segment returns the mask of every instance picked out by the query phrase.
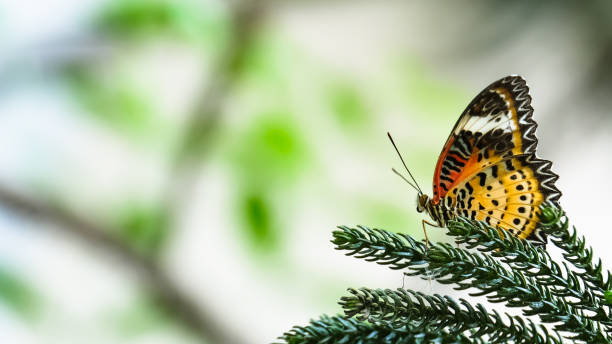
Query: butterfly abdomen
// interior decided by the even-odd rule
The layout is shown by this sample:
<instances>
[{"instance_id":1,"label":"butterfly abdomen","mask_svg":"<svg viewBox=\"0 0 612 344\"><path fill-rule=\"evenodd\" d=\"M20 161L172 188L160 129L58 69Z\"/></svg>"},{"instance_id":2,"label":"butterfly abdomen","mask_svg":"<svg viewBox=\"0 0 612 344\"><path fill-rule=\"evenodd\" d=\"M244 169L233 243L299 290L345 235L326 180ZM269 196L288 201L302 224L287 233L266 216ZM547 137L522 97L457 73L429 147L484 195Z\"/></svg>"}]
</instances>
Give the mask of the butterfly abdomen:
<instances>
[{"instance_id":1,"label":"butterfly abdomen","mask_svg":"<svg viewBox=\"0 0 612 344\"><path fill-rule=\"evenodd\" d=\"M434 203L430 200L427 202L426 207L427 212L433 220L437 222L440 227L445 227L449 221L456 217L455 210L451 203L453 200L446 197L443 202L438 203Z\"/></svg>"}]
</instances>

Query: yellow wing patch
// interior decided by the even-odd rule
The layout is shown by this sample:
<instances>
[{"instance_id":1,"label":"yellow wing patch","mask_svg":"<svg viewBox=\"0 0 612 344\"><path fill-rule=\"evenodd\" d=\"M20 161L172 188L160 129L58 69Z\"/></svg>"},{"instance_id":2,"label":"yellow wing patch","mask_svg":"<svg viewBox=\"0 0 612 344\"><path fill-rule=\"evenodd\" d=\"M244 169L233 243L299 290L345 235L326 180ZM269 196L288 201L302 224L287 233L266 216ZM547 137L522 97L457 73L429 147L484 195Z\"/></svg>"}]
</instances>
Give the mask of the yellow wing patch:
<instances>
[{"instance_id":1,"label":"yellow wing patch","mask_svg":"<svg viewBox=\"0 0 612 344\"><path fill-rule=\"evenodd\" d=\"M540 187L540 183L534 170L525 161L524 157L520 156L507 159L491 166L475 175L462 183L448 193L446 197L451 197L448 203L455 205L456 212L460 215L485 222L492 226L505 230L522 239L529 237L536 228L538 221L539 208L545 197Z\"/></svg>"}]
</instances>

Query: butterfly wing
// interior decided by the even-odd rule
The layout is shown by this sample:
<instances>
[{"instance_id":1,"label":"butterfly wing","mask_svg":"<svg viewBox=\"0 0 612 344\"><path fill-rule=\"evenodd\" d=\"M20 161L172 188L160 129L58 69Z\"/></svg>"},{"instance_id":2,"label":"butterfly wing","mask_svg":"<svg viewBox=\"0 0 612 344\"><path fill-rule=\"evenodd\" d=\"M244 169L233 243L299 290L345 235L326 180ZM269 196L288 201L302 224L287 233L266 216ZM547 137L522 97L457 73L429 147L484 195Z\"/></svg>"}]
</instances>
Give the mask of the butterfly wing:
<instances>
[{"instance_id":1,"label":"butterfly wing","mask_svg":"<svg viewBox=\"0 0 612 344\"><path fill-rule=\"evenodd\" d=\"M444 146L435 168L433 188L434 193L433 202L437 203L450 190L462 181L483 169L511 156L535 153L537 140L534 134L537 125L532 119L533 110L530 104L531 100L525 80L518 76L508 76L491 84L476 96L459 118Z\"/></svg>"},{"instance_id":2,"label":"butterfly wing","mask_svg":"<svg viewBox=\"0 0 612 344\"><path fill-rule=\"evenodd\" d=\"M560 193L544 186L555 175L550 172L550 162L536 158L534 154L528 155L517 155L498 162L480 171L473 176L461 182L446 195L444 201L454 205L457 213L466 217L485 222L493 227L498 227L506 230L521 239L527 239L544 245L546 241L544 234L539 231L539 207L546 200L556 201Z\"/></svg>"},{"instance_id":3,"label":"butterfly wing","mask_svg":"<svg viewBox=\"0 0 612 344\"><path fill-rule=\"evenodd\" d=\"M438 160L434 174L434 196L432 201L436 204L443 200L449 205L454 205L460 214L506 229L521 238L538 240L537 215L540 204L545 201L557 201L561 194L554 184L559 177L550 170L551 162L535 157L537 142L535 135L536 124L532 118L531 98L525 80L518 76L508 76L493 83L476 96L459 118L444 147Z\"/></svg>"}]
</instances>

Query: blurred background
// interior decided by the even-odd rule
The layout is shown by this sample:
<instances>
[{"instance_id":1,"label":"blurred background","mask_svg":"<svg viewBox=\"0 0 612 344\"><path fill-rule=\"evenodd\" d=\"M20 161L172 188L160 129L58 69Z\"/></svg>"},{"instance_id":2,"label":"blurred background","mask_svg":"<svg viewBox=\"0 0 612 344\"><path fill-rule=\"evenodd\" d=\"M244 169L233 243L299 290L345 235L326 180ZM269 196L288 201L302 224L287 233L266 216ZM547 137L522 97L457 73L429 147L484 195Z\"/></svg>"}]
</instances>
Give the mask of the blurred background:
<instances>
[{"instance_id":1,"label":"blurred background","mask_svg":"<svg viewBox=\"0 0 612 344\"><path fill-rule=\"evenodd\" d=\"M337 302L348 287L409 288L458 296L457 292L426 281L402 279L402 274L334 252L330 232L338 225L365 225L423 237L415 202L415 191L390 172L401 165L385 135L390 130L420 185L430 193L434 164L451 128L469 101L488 84L508 74L521 74L531 87L539 140L539 156L553 161L563 204L572 222L609 268L612 257L608 223L612 135L612 3L604 0L587 2L531 1L225 1L65 0L31 1L1 0L0 7L0 332L3 343L269 343L289 328L321 315L340 312ZM433 241L448 241L442 230L429 231Z\"/></svg>"}]
</instances>

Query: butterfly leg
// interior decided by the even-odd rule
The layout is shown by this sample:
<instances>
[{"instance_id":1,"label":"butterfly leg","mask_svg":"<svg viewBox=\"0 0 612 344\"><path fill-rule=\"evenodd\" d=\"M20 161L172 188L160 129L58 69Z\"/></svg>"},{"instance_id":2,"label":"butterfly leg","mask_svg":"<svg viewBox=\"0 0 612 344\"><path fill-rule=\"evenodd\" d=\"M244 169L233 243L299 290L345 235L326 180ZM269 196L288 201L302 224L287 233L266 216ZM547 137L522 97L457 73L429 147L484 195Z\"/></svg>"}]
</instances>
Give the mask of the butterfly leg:
<instances>
[{"instance_id":1,"label":"butterfly leg","mask_svg":"<svg viewBox=\"0 0 612 344\"><path fill-rule=\"evenodd\" d=\"M422 222L423 229L425 237L425 246L426 250L428 249L428 245L429 241L425 226L426 224L431 226L434 227L439 228L441 227L436 224L431 223L423 219Z\"/></svg>"}]
</instances>

